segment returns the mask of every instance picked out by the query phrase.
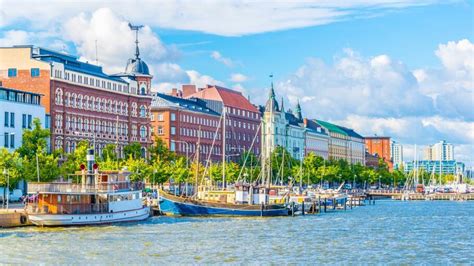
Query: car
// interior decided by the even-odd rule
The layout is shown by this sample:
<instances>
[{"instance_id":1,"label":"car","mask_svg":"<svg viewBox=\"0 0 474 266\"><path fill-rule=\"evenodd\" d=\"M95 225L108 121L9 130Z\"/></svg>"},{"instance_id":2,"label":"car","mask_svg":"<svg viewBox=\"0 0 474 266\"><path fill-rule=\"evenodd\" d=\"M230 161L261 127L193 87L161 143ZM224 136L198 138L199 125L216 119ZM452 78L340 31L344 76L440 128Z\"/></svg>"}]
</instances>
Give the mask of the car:
<instances>
[{"instance_id":1,"label":"car","mask_svg":"<svg viewBox=\"0 0 474 266\"><path fill-rule=\"evenodd\" d=\"M352 189L352 185L350 184L345 184L343 187L343 189L350 190Z\"/></svg>"}]
</instances>

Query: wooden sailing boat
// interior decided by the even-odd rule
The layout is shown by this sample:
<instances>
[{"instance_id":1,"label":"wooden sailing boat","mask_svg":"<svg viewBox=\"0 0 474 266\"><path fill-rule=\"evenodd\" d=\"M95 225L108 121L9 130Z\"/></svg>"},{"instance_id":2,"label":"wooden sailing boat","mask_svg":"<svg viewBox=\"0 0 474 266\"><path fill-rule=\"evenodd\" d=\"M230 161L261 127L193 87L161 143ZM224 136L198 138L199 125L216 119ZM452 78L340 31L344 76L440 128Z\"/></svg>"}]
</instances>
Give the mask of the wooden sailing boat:
<instances>
[{"instance_id":1,"label":"wooden sailing boat","mask_svg":"<svg viewBox=\"0 0 474 266\"><path fill-rule=\"evenodd\" d=\"M222 151L223 149L222 159L222 189L214 189L206 184L202 185L198 185L197 174L196 172L196 184L197 190L192 197L180 197L174 196L164 191L160 191L160 209L163 213L171 215L192 216L288 216L288 210L285 205L275 204L269 204L268 195L269 190L267 186L242 183L235 184L235 189L231 190L226 189L225 162L226 164L226 128L226 111L223 105L222 120L223 140ZM198 140L197 159L199 162L199 142ZM216 131L215 135L219 134Z\"/></svg>"}]
</instances>

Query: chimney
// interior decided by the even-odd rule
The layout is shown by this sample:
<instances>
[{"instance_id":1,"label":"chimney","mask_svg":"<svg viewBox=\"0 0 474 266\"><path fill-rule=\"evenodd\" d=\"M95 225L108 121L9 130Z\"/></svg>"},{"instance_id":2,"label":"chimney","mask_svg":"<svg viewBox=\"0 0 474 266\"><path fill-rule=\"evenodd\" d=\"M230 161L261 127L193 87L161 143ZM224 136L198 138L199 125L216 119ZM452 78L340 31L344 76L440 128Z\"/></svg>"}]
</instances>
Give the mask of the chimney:
<instances>
[{"instance_id":1,"label":"chimney","mask_svg":"<svg viewBox=\"0 0 474 266\"><path fill-rule=\"evenodd\" d=\"M177 88L172 88L171 93L172 96L177 96Z\"/></svg>"},{"instance_id":2,"label":"chimney","mask_svg":"<svg viewBox=\"0 0 474 266\"><path fill-rule=\"evenodd\" d=\"M195 93L196 91L196 86L194 85L183 85L182 87L183 97L186 98L191 95Z\"/></svg>"}]
</instances>

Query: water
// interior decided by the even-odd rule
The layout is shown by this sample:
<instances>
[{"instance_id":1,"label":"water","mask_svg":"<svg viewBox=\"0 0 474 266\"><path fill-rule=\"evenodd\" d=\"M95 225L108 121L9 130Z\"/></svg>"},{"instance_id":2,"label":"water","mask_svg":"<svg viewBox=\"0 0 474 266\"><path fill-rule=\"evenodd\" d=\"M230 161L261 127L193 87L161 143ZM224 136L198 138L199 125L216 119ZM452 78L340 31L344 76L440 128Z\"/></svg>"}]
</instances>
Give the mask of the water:
<instances>
[{"instance_id":1,"label":"water","mask_svg":"<svg viewBox=\"0 0 474 266\"><path fill-rule=\"evenodd\" d=\"M412 202L388 201L377 201L376 205L314 216L297 217L244 219L218 218L186 218L154 217L144 222L94 227L56 228L38 228L34 227L0 230L0 263L110 264L149 264L153 263L180 264L220 264L224 263L245 264L396 264L474 264L474 202L451 202L447 201L433 202L420 201Z\"/></svg>"}]
</instances>

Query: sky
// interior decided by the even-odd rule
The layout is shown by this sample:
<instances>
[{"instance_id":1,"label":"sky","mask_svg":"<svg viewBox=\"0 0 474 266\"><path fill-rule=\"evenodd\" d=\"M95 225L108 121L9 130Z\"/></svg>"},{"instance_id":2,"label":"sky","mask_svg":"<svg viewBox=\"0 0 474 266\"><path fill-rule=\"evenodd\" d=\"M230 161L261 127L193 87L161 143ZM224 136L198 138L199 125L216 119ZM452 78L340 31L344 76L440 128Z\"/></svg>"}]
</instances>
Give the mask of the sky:
<instances>
[{"instance_id":1,"label":"sky","mask_svg":"<svg viewBox=\"0 0 474 266\"><path fill-rule=\"evenodd\" d=\"M305 117L326 120L350 127L365 136L387 136L404 145L405 160L413 159L414 145L421 147L445 140L455 145L455 159L474 167L474 2L463 0L365 0L343 1L336 0L304 1L234 1L228 0L176 1L126 0L110 1L23 1L0 0L0 46L28 44L56 49L80 57L83 61L98 62L108 74L123 71L127 59L134 55L134 35L128 27L128 23L145 26L139 33L141 58L149 65L153 75L153 87L155 91L165 92L182 84L215 84L238 90L250 98L253 103L262 104L266 101L272 74L277 97L285 102L285 107L293 108L299 100Z\"/></svg>"}]
</instances>

